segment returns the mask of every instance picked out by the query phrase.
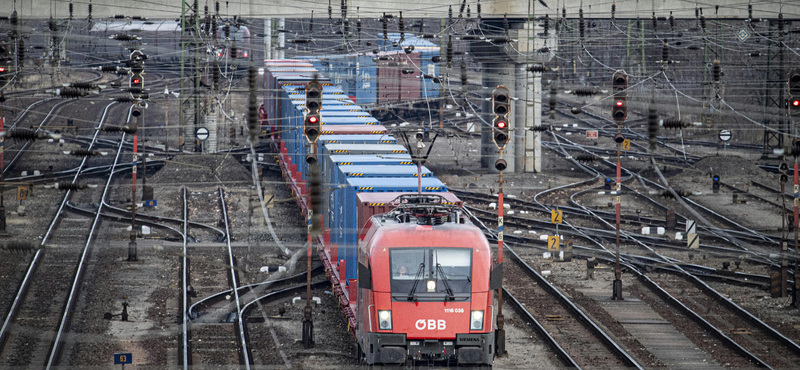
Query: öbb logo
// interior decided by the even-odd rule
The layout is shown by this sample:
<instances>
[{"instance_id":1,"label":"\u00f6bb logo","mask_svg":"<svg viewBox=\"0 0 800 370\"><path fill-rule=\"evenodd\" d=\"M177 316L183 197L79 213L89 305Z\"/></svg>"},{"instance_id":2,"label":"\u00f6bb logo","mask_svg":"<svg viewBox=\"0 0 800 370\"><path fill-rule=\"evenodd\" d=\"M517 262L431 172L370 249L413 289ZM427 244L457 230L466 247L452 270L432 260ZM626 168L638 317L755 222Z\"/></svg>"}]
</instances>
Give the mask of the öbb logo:
<instances>
[{"instance_id":1,"label":"\u00f6bb logo","mask_svg":"<svg viewBox=\"0 0 800 370\"><path fill-rule=\"evenodd\" d=\"M430 319L426 320L424 319L420 319L416 321L415 326L417 330L446 330L446 324L445 320L438 320Z\"/></svg>"}]
</instances>

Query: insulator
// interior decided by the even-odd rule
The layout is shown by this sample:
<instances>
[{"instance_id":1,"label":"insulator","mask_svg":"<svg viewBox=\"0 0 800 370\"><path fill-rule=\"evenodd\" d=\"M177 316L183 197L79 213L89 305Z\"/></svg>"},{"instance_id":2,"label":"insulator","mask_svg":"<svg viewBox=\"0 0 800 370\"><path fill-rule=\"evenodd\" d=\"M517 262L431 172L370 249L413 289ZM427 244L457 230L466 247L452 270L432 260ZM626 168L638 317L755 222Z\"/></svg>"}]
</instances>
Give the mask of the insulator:
<instances>
[{"instance_id":1,"label":"insulator","mask_svg":"<svg viewBox=\"0 0 800 370\"><path fill-rule=\"evenodd\" d=\"M748 21L752 22L753 16L753 8L751 4L748 4Z\"/></svg>"},{"instance_id":2,"label":"insulator","mask_svg":"<svg viewBox=\"0 0 800 370\"><path fill-rule=\"evenodd\" d=\"M672 29L674 29L674 18L672 14L672 11L670 11L669 22L671 30Z\"/></svg>"},{"instance_id":3,"label":"insulator","mask_svg":"<svg viewBox=\"0 0 800 370\"><path fill-rule=\"evenodd\" d=\"M20 252L29 252L40 249L41 247L40 245L26 241L7 241L7 242L0 244L0 250L17 253Z\"/></svg>"},{"instance_id":4,"label":"insulator","mask_svg":"<svg viewBox=\"0 0 800 370\"><path fill-rule=\"evenodd\" d=\"M223 30L225 37L226 41L228 39L230 39L230 23L228 22L227 21L224 27L223 25Z\"/></svg>"},{"instance_id":5,"label":"insulator","mask_svg":"<svg viewBox=\"0 0 800 370\"><path fill-rule=\"evenodd\" d=\"M207 15L205 17L205 31L207 35L211 36L211 17ZM207 5L206 7L206 12L207 10Z\"/></svg>"},{"instance_id":6,"label":"insulator","mask_svg":"<svg viewBox=\"0 0 800 370\"><path fill-rule=\"evenodd\" d=\"M543 132L548 131L550 130L550 126L540 125L538 126L534 126L530 128L531 131L538 132Z\"/></svg>"},{"instance_id":7,"label":"insulator","mask_svg":"<svg viewBox=\"0 0 800 370\"><path fill-rule=\"evenodd\" d=\"M463 0L461 4L459 14L459 18L461 18L461 15L464 13L466 5L466 0Z\"/></svg>"},{"instance_id":8,"label":"insulator","mask_svg":"<svg viewBox=\"0 0 800 370\"><path fill-rule=\"evenodd\" d=\"M73 4L71 1L69 4L69 19L72 20L73 18L73 11L74 9Z\"/></svg>"},{"instance_id":9,"label":"insulator","mask_svg":"<svg viewBox=\"0 0 800 370\"><path fill-rule=\"evenodd\" d=\"M11 15L10 18L10 22L12 26L16 26L19 24L19 20L17 11L15 10L14 10Z\"/></svg>"},{"instance_id":10,"label":"insulator","mask_svg":"<svg viewBox=\"0 0 800 370\"><path fill-rule=\"evenodd\" d=\"M91 82L73 82L75 83L71 83L70 86L71 87L79 89L91 89L95 88L95 84L94 86Z\"/></svg>"},{"instance_id":11,"label":"insulator","mask_svg":"<svg viewBox=\"0 0 800 370\"><path fill-rule=\"evenodd\" d=\"M255 93L256 77L256 71L255 67L252 63L248 69L248 78L250 90L248 106L247 122L251 138L256 138L260 131L260 122L258 118L258 111Z\"/></svg>"},{"instance_id":12,"label":"insulator","mask_svg":"<svg viewBox=\"0 0 800 370\"><path fill-rule=\"evenodd\" d=\"M465 92L466 91L468 79L467 76L467 66L465 61L462 57L461 66L460 64L461 70L461 78L462 90L463 88Z\"/></svg>"},{"instance_id":13,"label":"insulator","mask_svg":"<svg viewBox=\"0 0 800 370\"><path fill-rule=\"evenodd\" d=\"M127 34L116 34L113 39L119 41L129 41L138 40L138 37L129 35Z\"/></svg>"},{"instance_id":14,"label":"insulator","mask_svg":"<svg viewBox=\"0 0 800 370\"><path fill-rule=\"evenodd\" d=\"M340 6L341 14L341 18L344 20L346 17L346 10L347 8L345 0L341 0Z\"/></svg>"},{"instance_id":15,"label":"insulator","mask_svg":"<svg viewBox=\"0 0 800 370\"><path fill-rule=\"evenodd\" d=\"M356 24L357 33L359 41L360 44L360 38L362 27L361 19L359 18L358 17Z\"/></svg>"},{"instance_id":16,"label":"insulator","mask_svg":"<svg viewBox=\"0 0 800 370\"><path fill-rule=\"evenodd\" d=\"M238 58L238 52L235 40L230 48L230 58L234 59L237 58Z\"/></svg>"},{"instance_id":17,"label":"insulator","mask_svg":"<svg viewBox=\"0 0 800 370\"><path fill-rule=\"evenodd\" d=\"M89 187L90 186L84 183L74 183L66 181L60 181L55 184L54 187L55 188L62 191L75 190L81 190L85 189Z\"/></svg>"},{"instance_id":18,"label":"insulator","mask_svg":"<svg viewBox=\"0 0 800 370\"><path fill-rule=\"evenodd\" d=\"M657 148L658 121L658 115L657 111L652 104L649 109L648 120L649 145L650 151L655 151Z\"/></svg>"},{"instance_id":19,"label":"insulator","mask_svg":"<svg viewBox=\"0 0 800 370\"><path fill-rule=\"evenodd\" d=\"M477 17L479 21L481 18L481 5L480 0L478 0L477 5Z\"/></svg>"},{"instance_id":20,"label":"insulator","mask_svg":"<svg viewBox=\"0 0 800 370\"><path fill-rule=\"evenodd\" d=\"M616 5L615 2L613 2L611 8L611 21L614 22L615 20Z\"/></svg>"},{"instance_id":21,"label":"insulator","mask_svg":"<svg viewBox=\"0 0 800 370\"><path fill-rule=\"evenodd\" d=\"M597 90L594 88L577 88L573 90L573 94L579 96L591 96L596 94Z\"/></svg>"},{"instance_id":22,"label":"insulator","mask_svg":"<svg viewBox=\"0 0 800 370\"><path fill-rule=\"evenodd\" d=\"M585 37L585 22L582 9L583 8L579 9L579 33L581 41L583 41Z\"/></svg>"},{"instance_id":23,"label":"insulator","mask_svg":"<svg viewBox=\"0 0 800 370\"><path fill-rule=\"evenodd\" d=\"M204 16L207 17L208 17L209 13L209 8L207 2L204 6Z\"/></svg>"},{"instance_id":24,"label":"insulator","mask_svg":"<svg viewBox=\"0 0 800 370\"><path fill-rule=\"evenodd\" d=\"M147 19L142 16L131 16L131 19L134 20L142 20Z\"/></svg>"},{"instance_id":25,"label":"insulator","mask_svg":"<svg viewBox=\"0 0 800 370\"><path fill-rule=\"evenodd\" d=\"M218 25L216 16L212 16L211 27L211 37L214 39L216 39L218 34ZM271 35L266 35L269 36Z\"/></svg>"},{"instance_id":26,"label":"insulator","mask_svg":"<svg viewBox=\"0 0 800 370\"><path fill-rule=\"evenodd\" d=\"M101 155L101 152L97 150L80 149L76 149L71 151L68 154L80 157L84 157Z\"/></svg>"},{"instance_id":27,"label":"insulator","mask_svg":"<svg viewBox=\"0 0 800 370\"><path fill-rule=\"evenodd\" d=\"M101 129L101 131L108 132L123 132L127 134L135 134L137 130L135 126L134 127L126 126L122 126L104 125Z\"/></svg>"},{"instance_id":28,"label":"insulator","mask_svg":"<svg viewBox=\"0 0 800 370\"><path fill-rule=\"evenodd\" d=\"M504 14L503 23L504 31L504 35L508 35L509 33L509 24L507 16L507 14Z\"/></svg>"},{"instance_id":29,"label":"insulator","mask_svg":"<svg viewBox=\"0 0 800 370\"><path fill-rule=\"evenodd\" d=\"M216 14L219 14L220 10L220 5L219 1L215 1L215 10Z\"/></svg>"},{"instance_id":30,"label":"insulator","mask_svg":"<svg viewBox=\"0 0 800 370\"><path fill-rule=\"evenodd\" d=\"M453 52L452 35L448 35L447 52L447 58L448 68L452 68Z\"/></svg>"},{"instance_id":31,"label":"insulator","mask_svg":"<svg viewBox=\"0 0 800 370\"><path fill-rule=\"evenodd\" d=\"M11 129L6 131L5 138L8 139L13 139L16 141L28 141L33 140L39 138L39 135L37 135L37 132L31 129Z\"/></svg>"},{"instance_id":32,"label":"insulator","mask_svg":"<svg viewBox=\"0 0 800 370\"><path fill-rule=\"evenodd\" d=\"M91 20L92 16L92 9L93 7L91 3L89 3L88 6L88 19Z\"/></svg>"},{"instance_id":33,"label":"insulator","mask_svg":"<svg viewBox=\"0 0 800 370\"><path fill-rule=\"evenodd\" d=\"M117 72L119 68L116 66L101 66L101 71L110 73L113 72Z\"/></svg>"},{"instance_id":34,"label":"insulator","mask_svg":"<svg viewBox=\"0 0 800 370\"><path fill-rule=\"evenodd\" d=\"M194 0L193 3L192 9L195 14L199 13L199 5L198 0Z\"/></svg>"},{"instance_id":35,"label":"insulator","mask_svg":"<svg viewBox=\"0 0 800 370\"><path fill-rule=\"evenodd\" d=\"M212 71L213 81L213 86L214 90L218 90L220 85L220 73L218 63L215 59L212 66L213 72Z\"/></svg>"},{"instance_id":36,"label":"insulator","mask_svg":"<svg viewBox=\"0 0 800 370\"><path fill-rule=\"evenodd\" d=\"M589 163L593 162L597 159L594 155L588 154L582 154L575 157L573 158L577 161L583 163Z\"/></svg>"},{"instance_id":37,"label":"insulator","mask_svg":"<svg viewBox=\"0 0 800 370\"><path fill-rule=\"evenodd\" d=\"M549 24L550 18L549 20L549 15L546 14L544 19L543 26L543 34L544 36L548 36L549 34Z\"/></svg>"},{"instance_id":38,"label":"insulator","mask_svg":"<svg viewBox=\"0 0 800 370\"><path fill-rule=\"evenodd\" d=\"M759 51L755 51L749 54L751 55L749 56L753 57L757 57L761 56L761 53Z\"/></svg>"},{"instance_id":39,"label":"insulator","mask_svg":"<svg viewBox=\"0 0 800 370\"><path fill-rule=\"evenodd\" d=\"M19 39L18 44L17 54L18 58L18 67L21 68L24 66L25 54L25 48L24 41L23 39Z\"/></svg>"},{"instance_id":40,"label":"insulator","mask_svg":"<svg viewBox=\"0 0 800 370\"><path fill-rule=\"evenodd\" d=\"M696 19L698 19L700 15L700 12L698 7L695 8L695 13Z\"/></svg>"},{"instance_id":41,"label":"insulator","mask_svg":"<svg viewBox=\"0 0 800 370\"><path fill-rule=\"evenodd\" d=\"M453 14L452 5L450 5L448 11L448 19L447 23L448 25L453 23L452 22Z\"/></svg>"},{"instance_id":42,"label":"insulator","mask_svg":"<svg viewBox=\"0 0 800 370\"><path fill-rule=\"evenodd\" d=\"M686 191L679 189L674 189L674 192L680 197L686 197L691 194L687 191ZM661 196L665 198L674 198L674 194L670 191L669 190L666 190L662 191Z\"/></svg>"},{"instance_id":43,"label":"insulator","mask_svg":"<svg viewBox=\"0 0 800 370\"><path fill-rule=\"evenodd\" d=\"M706 29L706 22L705 17L701 15L700 18L700 22L701 28L704 32Z\"/></svg>"},{"instance_id":44,"label":"insulator","mask_svg":"<svg viewBox=\"0 0 800 370\"><path fill-rule=\"evenodd\" d=\"M778 32L780 36L783 36L784 30L784 18L782 13L779 13L778 18Z\"/></svg>"},{"instance_id":45,"label":"insulator","mask_svg":"<svg viewBox=\"0 0 800 370\"><path fill-rule=\"evenodd\" d=\"M382 22L383 32L383 36L384 40L388 40L388 20L384 12L384 15L381 20Z\"/></svg>"},{"instance_id":46,"label":"insulator","mask_svg":"<svg viewBox=\"0 0 800 370\"><path fill-rule=\"evenodd\" d=\"M652 14L652 18L653 30L656 31L657 29L657 19L654 11Z\"/></svg>"},{"instance_id":47,"label":"insulator","mask_svg":"<svg viewBox=\"0 0 800 370\"><path fill-rule=\"evenodd\" d=\"M83 96L84 94L83 92L77 89L73 88L63 88L59 90L59 96L63 98L77 98Z\"/></svg>"},{"instance_id":48,"label":"insulator","mask_svg":"<svg viewBox=\"0 0 800 370\"><path fill-rule=\"evenodd\" d=\"M114 15L114 19L124 19L125 17L124 15L116 14L118 15Z\"/></svg>"},{"instance_id":49,"label":"insulator","mask_svg":"<svg viewBox=\"0 0 800 370\"><path fill-rule=\"evenodd\" d=\"M467 19L471 19L471 12L470 5L467 5L466 13L467 17Z\"/></svg>"},{"instance_id":50,"label":"insulator","mask_svg":"<svg viewBox=\"0 0 800 370\"><path fill-rule=\"evenodd\" d=\"M566 10L565 6L562 6L562 20L565 21L566 21Z\"/></svg>"},{"instance_id":51,"label":"insulator","mask_svg":"<svg viewBox=\"0 0 800 370\"><path fill-rule=\"evenodd\" d=\"M311 17L309 23L309 33L312 34L313 34L313 30L314 20L313 15L314 11L312 9L311 13Z\"/></svg>"},{"instance_id":52,"label":"insulator","mask_svg":"<svg viewBox=\"0 0 800 370\"><path fill-rule=\"evenodd\" d=\"M48 22L48 24L49 30L54 32L57 31L57 25L54 19L51 17Z\"/></svg>"},{"instance_id":53,"label":"insulator","mask_svg":"<svg viewBox=\"0 0 800 370\"><path fill-rule=\"evenodd\" d=\"M132 103L136 101L131 97L129 96L126 96L122 97L117 97L113 100L119 103Z\"/></svg>"},{"instance_id":54,"label":"insulator","mask_svg":"<svg viewBox=\"0 0 800 370\"><path fill-rule=\"evenodd\" d=\"M550 98L549 102L550 114L550 118L555 120L557 89L555 83L552 83L550 89Z\"/></svg>"},{"instance_id":55,"label":"insulator","mask_svg":"<svg viewBox=\"0 0 800 370\"><path fill-rule=\"evenodd\" d=\"M689 124L680 120L676 119L665 119L663 120L662 121L662 126L666 129L678 129L682 128L690 126L689 125Z\"/></svg>"},{"instance_id":56,"label":"insulator","mask_svg":"<svg viewBox=\"0 0 800 370\"><path fill-rule=\"evenodd\" d=\"M662 48L662 63L667 64L669 60L669 46L667 42L664 42Z\"/></svg>"},{"instance_id":57,"label":"insulator","mask_svg":"<svg viewBox=\"0 0 800 370\"><path fill-rule=\"evenodd\" d=\"M713 75L714 83L717 84L720 82L720 72L721 72L719 59L718 61L718 59L714 61L713 71Z\"/></svg>"},{"instance_id":58,"label":"insulator","mask_svg":"<svg viewBox=\"0 0 800 370\"><path fill-rule=\"evenodd\" d=\"M535 64L533 65L532 65L527 69L531 72L536 72L540 73L550 71L550 68L540 64Z\"/></svg>"}]
</instances>

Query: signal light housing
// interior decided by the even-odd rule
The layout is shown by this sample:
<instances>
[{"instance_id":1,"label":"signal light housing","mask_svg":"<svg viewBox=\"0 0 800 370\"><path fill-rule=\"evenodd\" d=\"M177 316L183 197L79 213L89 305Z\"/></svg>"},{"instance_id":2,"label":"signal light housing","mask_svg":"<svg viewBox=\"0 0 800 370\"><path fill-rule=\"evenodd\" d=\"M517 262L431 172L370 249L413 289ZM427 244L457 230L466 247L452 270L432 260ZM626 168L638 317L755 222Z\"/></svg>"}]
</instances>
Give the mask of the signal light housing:
<instances>
[{"instance_id":1,"label":"signal light housing","mask_svg":"<svg viewBox=\"0 0 800 370\"><path fill-rule=\"evenodd\" d=\"M718 193L720 189L720 176L718 175L713 175L712 178L713 184L712 182L712 187L713 193Z\"/></svg>"},{"instance_id":2,"label":"signal light housing","mask_svg":"<svg viewBox=\"0 0 800 370\"><path fill-rule=\"evenodd\" d=\"M788 106L787 108L790 119L796 124L800 124L800 68L793 68L788 75Z\"/></svg>"},{"instance_id":3,"label":"signal light housing","mask_svg":"<svg viewBox=\"0 0 800 370\"><path fill-rule=\"evenodd\" d=\"M493 140L498 149L504 149L510 139L509 131L510 129L508 119L510 95L509 90L500 84L492 93L492 108L495 115L493 122Z\"/></svg>"},{"instance_id":4,"label":"signal light housing","mask_svg":"<svg viewBox=\"0 0 800 370\"><path fill-rule=\"evenodd\" d=\"M612 87L614 94L614 103L612 109L612 118L618 125L622 125L627 118L627 94L626 90L628 87L628 74L619 69L612 77Z\"/></svg>"},{"instance_id":5,"label":"signal light housing","mask_svg":"<svg viewBox=\"0 0 800 370\"><path fill-rule=\"evenodd\" d=\"M308 112L306 115L304 122L304 134L307 140L311 143L316 142L320 134L321 117L319 112L322 104L322 85L320 84L316 77L310 82L309 82L305 89L306 96L305 105Z\"/></svg>"}]
</instances>

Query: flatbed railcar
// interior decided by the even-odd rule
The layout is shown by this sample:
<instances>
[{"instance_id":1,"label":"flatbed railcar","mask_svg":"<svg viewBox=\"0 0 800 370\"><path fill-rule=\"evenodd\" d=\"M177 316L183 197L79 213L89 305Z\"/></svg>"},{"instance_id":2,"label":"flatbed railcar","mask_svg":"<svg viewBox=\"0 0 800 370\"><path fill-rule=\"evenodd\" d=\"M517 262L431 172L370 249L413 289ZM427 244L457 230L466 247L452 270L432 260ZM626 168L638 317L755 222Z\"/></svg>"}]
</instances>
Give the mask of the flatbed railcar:
<instances>
[{"instance_id":1,"label":"flatbed railcar","mask_svg":"<svg viewBox=\"0 0 800 370\"><path fill-rule=\"evenodd\" d=\"M471 224L461 211L462 202L425 167L418 170L407 150L377 121L350 100L344 91L318 75L323 84L322 125L318 151L324 186L323 233L318 240L318 252L347 319L350 332L356 339L360 361L370 364L399 364L415 360L429 360L463 364L493 364L495 314L493 298L502 269L492 269L492 251L481 230ZM301 212L307 215L308 205L303 199L308 192L305 180L309 170L304 160L311 147L303 135L304 86L316 76L305 61L266 60L265 101L260 113L268 139L276 152L284 178L297 199Z\"/></svg>"}]
</instances>

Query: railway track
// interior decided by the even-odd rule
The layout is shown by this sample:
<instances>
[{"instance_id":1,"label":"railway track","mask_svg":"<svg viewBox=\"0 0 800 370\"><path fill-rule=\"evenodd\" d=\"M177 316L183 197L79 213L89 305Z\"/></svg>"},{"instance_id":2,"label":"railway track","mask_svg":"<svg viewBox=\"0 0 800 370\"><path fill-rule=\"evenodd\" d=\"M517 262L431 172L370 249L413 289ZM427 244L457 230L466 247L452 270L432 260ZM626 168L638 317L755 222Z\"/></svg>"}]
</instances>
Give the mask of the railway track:
<instances>
[{"instance_id":1,"label":"railway track","mask_svg":"<svg viewBox=\"0 0 800 370\"><path fill-rule=\"evenodd\" d=\"M6 359L6 365L20 365L27 366L41 364L47 369L58 364L65 333L69 325L74 302L78 293L85 267L86 257L92 244L94 233L100 219L102 207L98 207L94 221L88 224L70 228L66 227L55 227L59 222L63 223L67 220L84 224L86 220L78 219L61 220L73 191L67 190L40 245L46 248L37 250L30 262L26 275L20 283L17 294L0 331L0 357ZM81 248L66 247L77 237L86 237L86 244ZM112 177L110 173L100 199L104 198ZM71 182L76 183L81 174L79 169ZM63 276L73 276L71 286L67 280ZM51 312L61 312L61 316L52 316ZM118 162L120 153L118 150L114 164ZM80 167L83 168L88 159L84 158ZM33 333L25 328L34 328ZM120 146L124 139L124 135L120 140ZM111 104L106 107L106 114ZM35 343L31 346L28 341Z\"/></svg>"}]
</instances>

